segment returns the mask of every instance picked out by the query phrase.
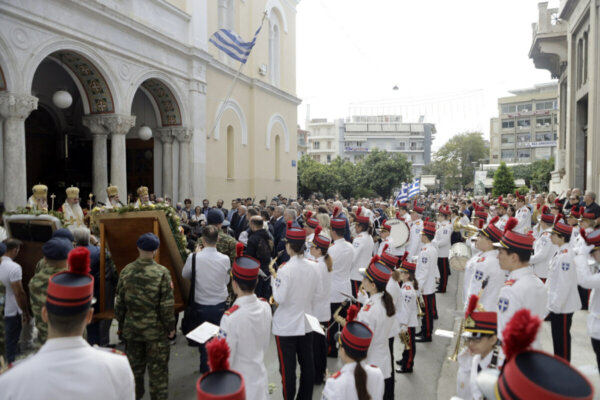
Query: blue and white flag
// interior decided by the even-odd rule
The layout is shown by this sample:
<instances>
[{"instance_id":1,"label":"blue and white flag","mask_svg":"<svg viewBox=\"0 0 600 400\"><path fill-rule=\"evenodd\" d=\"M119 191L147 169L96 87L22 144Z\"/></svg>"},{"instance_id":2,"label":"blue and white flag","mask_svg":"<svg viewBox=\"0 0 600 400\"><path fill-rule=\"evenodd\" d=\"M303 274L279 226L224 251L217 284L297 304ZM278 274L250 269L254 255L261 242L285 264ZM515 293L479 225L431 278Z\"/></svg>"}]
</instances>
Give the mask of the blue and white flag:
<instances>
[{"instance_id":1,"label":"blue and white flag","mask_svg":"<svg viewBox=\"0 0 600 400\"><path fill-rule=\"evenodd\" d=\"M250 53L256 42L257 37L262 27L262 23L255 33L255 34L251 42L244 42L242 38L239 35L232 31L227 29L221 29L217 31L210 37L209 41L232 58L245 64L250 54Z\"/></svg>"},{"instance_id":2,"label":"blue and white flag","mask_svg":"<svg viewBox=\"0 0 600 400\"><path fill-rule=\"evenodd\" d=\"M403 182L402 187L397 196L394 203L396 205L399 203L403 203L407 202L408 198L408 187L406 183L404 183Z\"/></svg>"},{"instance_id":3,"label":"blue and white flag","mask_svg":"<svg viewBox=\"0 0 600 400\"><path fill-rule=\"evenodd\" d=\"M413 182L409 188L408 193L408 199L411 199L416 196L420 194L420 178L415 178Z\"/></svg>"}]
</instances>

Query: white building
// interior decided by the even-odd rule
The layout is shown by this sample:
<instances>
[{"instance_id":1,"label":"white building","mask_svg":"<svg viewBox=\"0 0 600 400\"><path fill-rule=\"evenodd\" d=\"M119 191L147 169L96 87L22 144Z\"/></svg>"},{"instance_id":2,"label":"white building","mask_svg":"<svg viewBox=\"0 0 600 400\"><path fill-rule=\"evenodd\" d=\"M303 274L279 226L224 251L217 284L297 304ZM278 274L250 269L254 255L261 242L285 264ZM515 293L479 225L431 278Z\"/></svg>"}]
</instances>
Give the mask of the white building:
<instances>
[{"instance_id":1,"label":"white building","mask_svg":"<svg viewBox=\"0 0 600 400\"><path fill-rule=\"evenodd\" d=\"M324 164L328 164L338 156L342 157L342 149L344 134L344 123L342 119L331 121L324 119L312 119L306 122L306 130L308 131L307 154L315 160Z\"/></svg>"}]
</instances>

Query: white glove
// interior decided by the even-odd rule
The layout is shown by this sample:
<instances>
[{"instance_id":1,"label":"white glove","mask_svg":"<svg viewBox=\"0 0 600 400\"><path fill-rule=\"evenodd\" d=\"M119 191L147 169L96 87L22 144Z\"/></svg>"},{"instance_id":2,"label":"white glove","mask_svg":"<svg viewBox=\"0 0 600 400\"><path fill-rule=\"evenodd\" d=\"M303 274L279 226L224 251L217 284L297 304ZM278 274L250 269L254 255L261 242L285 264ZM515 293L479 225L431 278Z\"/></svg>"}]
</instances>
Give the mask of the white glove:
<instances>
[{"instance_id":1,"label":"white glove","mask_svg":"<svg viewBox=\"0 0 600 400\"><path fill-rule=\"evenodd\" d=\"M576 254L580 255L584 255L586 256L590 254L594 248L596 246L592 245L580 245L576 250Z\"/></svg>"}]
</instances>

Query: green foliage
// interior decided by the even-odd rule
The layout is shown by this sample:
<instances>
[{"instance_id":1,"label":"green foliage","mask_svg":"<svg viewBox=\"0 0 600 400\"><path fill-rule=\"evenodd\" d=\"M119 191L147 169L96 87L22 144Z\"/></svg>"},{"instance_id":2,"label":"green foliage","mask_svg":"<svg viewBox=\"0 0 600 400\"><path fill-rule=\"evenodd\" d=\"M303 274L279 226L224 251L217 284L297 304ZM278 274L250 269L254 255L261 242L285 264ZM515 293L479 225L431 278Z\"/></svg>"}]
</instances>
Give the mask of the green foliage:
<instances>
[{"instance_id":1,"label":"green foliage","mask_svg":"<svg viewBox=\"0 0 600 400\"><path fill-rule=\"evenodd\" d=\"M505 162L501 162L500 166L496 171L494 175L492 194L494 196L504 196L509 193L513 193L515 187L513 175L512 171L506 166Z\"/></svg>"},{"instance_id":2,"label":"green foliage","mask_svg":"<svg viewBox=\"0 0 600 400\"><path fill-rule=\"evenodd\" d=\"M540 193L549 190L549 183L551 179L551 173L554 168L554 157L547 160L539 160L531 164L532 170L531 181L530 185L536 192Z\"/></svg>"},{"instance_id":3,"label":"green foliage","mask_svg":"<svg viewBox=\"0 0 600 400\"><path fill-rule=\"evenodd\" d=\"M339 195L345 198L371 196L376 195L389 196L393 188L398 186L403 182L408 182L411 178L411 164L403 155L375 149L364 159L355 164L349 161L345 161L338 157L328 165L321 164L306 155L298 162L298 193L304 197L308 197L313 193L321 193L326 197L333 197Z\"/></svg>"},{"instance_id":4,"label":"green foliage","mask_svg":"<svg viewBox=\"0 0 600 400\"><path fill-rule=\"evenodd\" d=\"M458 190L473 182L475 169L477 168L481 160L488 157L489 151L480 132L467 132L452 137L434 156L434 161L424 168L425 173L435 175L440 179L442 186L445 190Z\"/></svg>"},{"instance_id":5,"label":"green foliage","mask_svg":"<svg viewBox=\"0 0 600 400\"><path fill-rule=\"evenodd\" d=\"M512 194L515 194L517 190L518 191L520 195L525 195L529 193L529 187L527 186L522 186L516 189L515 188L515 193Z\"/></svg>"},{"instance_id":6,"label":"green foliage","mask_svg":"<svg viewBox=\"0 0 600 400\"><path fill-rule=\"evenodd\" d=\"M523 179L526 186L530 186L530 183L532 175L533 168L533 164L523 164L509 167L512 171L514 180Z\"/></svg>"}]
</instances>

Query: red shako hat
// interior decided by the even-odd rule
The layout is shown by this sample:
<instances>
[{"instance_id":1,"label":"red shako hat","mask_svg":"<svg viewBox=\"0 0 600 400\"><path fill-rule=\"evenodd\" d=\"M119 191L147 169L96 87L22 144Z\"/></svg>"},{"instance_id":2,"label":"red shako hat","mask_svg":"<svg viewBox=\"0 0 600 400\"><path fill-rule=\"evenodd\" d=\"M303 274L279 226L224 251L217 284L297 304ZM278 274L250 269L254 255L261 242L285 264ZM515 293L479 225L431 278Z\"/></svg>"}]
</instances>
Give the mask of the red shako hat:
<instances>
[{"instance_id":1,"label":"red shako hat","mask_svg":"<svg viewBox=\"0 0 600 400\"><path fill-rule=\"evenodd\" d=\"M499 196L498 199L498 206L507 209L509 205L507 204L509 203L504 202L502 196Z\"/></svg>"},{"instance_id":2,"label":"red shako hat","mask_svg":"<svg viewBox=\"0 0 600 400\"><path fill-rule=\"evenodd\" d=\"M415 272L416 270L416 263L410 262L408 259L408 253L405 253L405 256L399 268L401 271L408 272Z\"/></svg>"},{"instance_id":3,"label":"red shako hat","mask_svg":"<svg viewBox=\"0 0 600 400\"><path fill-rule=\"evenodd\" d=\"M257 279L258 275L259 275L260 263L257 259L243 254L244 250L244 244L238 242L236 245L236 257L233 262L232 271L233 277L238 280L247 281L251 282Z\"/></svg>"},{"instance_id":4,"label":"red shako hat","mask_svg":"<svg viewBox=\"0 0 600 400\"><path fill-rule=\"evenodd\" d=\"M579 219L585 211L585 207L583 207L583 206L579 208L574 206L570 210L569 216L574 218Z\"/></svg>"},{"instance_id":5,"label":"red shako hat","mask_svg":"<svg viewBox=\"0 0 600 400\"><path fill-rule=\"evenodd\" d=\"M306 233L304 229L292 227L292 221L288 221L287 223L286 238L288 241L293 242L305 242L306 238Z\"/></svg>"},{"instance_id":6,"label":"red shako hat","mask_svg":"<svg viewBox=\"0 0 600 400\"><path fill-rule=\"evenodd\" d=\"M417 204L417 200L415 199L413 203L412 212L415 212L419 214L423 214L423 213L425 209Z\"/></svg>"},{"instance_id":7,"label":"red shako hat","mask_svg":"<svg viewBox=\"0 0 600 400\"><path fill-rule=\"evenodd\" d=\"M595 246L593 250L599 250L600 248L600 229L595 230L591 232L592 233L586 235L585 229L581 228L580 231L581 236L583 237L587 245L591 245Z\"/></svg>"},{"instance_id":8,"label":"red shako hat","mask_svg":"<svg viewBox=\"0 0 600 400\"><path fill-rule=\"evenodd\" d=\"M541 210L542 214L541 212L540 218L542 222L549 224L553 224L555 216L553 216L555 215L550 213L550 208L546 205L544 205Z\"/></svg>"},{"instance_id":9,"label":"red shako hat","mask_svg":"<svg viewBox=\"0 0 600 400\"><path fill-rule=\"evenodd\" d=\"M430 222L427 217L423 227L422 234L426 234L430 236L435 236L436 230L436 225L434 222Z\"/></svg>"},{"instance_id":10,"label":"red shako hat","mask_svg":"<svg viewBox=\"0 0 600 400\"><path fill-rule=\"evenodd\" d=\"M445 206L447 207L440 206L439 209L439 213L443 215L451 215L451 211L449 205Z\"/></svg>"},{"instance_id":11,"label":"red shako hat","mask_svg":"<svg viewBox=\"0 0 600 400\"><path fill-rule=\"evenodd\" d=\"M535 238L531 235L526 235L518 233L513 231L514 227L508 224L505 228L503 236L498 243L494 243L494 247L508 249L512 251L523 253L529 253L533 252L533 245Z\"/></svg>"},{"instance_id":12,"label":"red shako hat","mask_svg":"<svg viewBox=\"0 0 600 400\"><path fill-rule=\"evenodd\" d=\"M563 236L570 236L572 233L573 227L560 221L565 217L561 214L557 214L554 225L552 229L552 232Z\"/></svg>"},{"instance_id":13,"label":"red shako hat","mask_svg":"<svg viewBox=\"0 0 600 400\"><path fill-rule=\"evenodd\" d=\"M355 321L356 316L359 310L357 305L353 305L348 308L346 320L347 322L342 331L339 339L340 343L348 355L352 358L356 359L366 357L373 335L372 330L365 324L361 322Z\"/></svg>"},{"instance_id":14,"label":"red shako hat","mask_svg":"<svg viewBox=\"0 0 600 400\"><path fill-rule=\"evenodd\" d=\"M380 261L381 261L391 269L396 269L400 260L400 258L395 256L388 252L387 251L388 247L389 249L389 244L385 244L381 253L380 257Z\"/></svg>"},{"instance_id":15,"label":"red shako hat","mask_svg":"<svg viewBox=\"0 0 600 400\"><path fill-rule=\"evenodd\" d=\"M342 218L334 218L330 220L330 224L332 228L333 229L338 230L342 230L346 228L346 220Z\"/></svg>"},{"instance_id":16,"label":"red shako hat","mask_svg":"<svg viewBox=\"0 0 600 400\"><path fill-rule=\"evenodd\" d=\"M361 215L362 211L362 207L358 207L356 214L356 222L363 224L369 224L370 220L368 216L363 216Z\"/></svg>"},{"instance_id":17,"label":"red shako hat","mask_svg":"<svg viewBox=\"0 0 600 400\"><path fill-rule=\"evenodd\" d=\"M216 338L209 341L206 345L206 350L208 354L208 363L211 370L199 378L196 384L197 396L197 400L245 400L245 384L243 376L239 373L230 369L228 360L230 353L230 348L224 338Z\"/></svg>"},{"instance_id":18,"label":"red shako hat","mask_svg":"<svg viewBox=\"0 0 600 400\"><path fill-rule=\"evenodd\" d=\"M380 260L379 256L375 255L371 260L367 269L363 268L359 269L362 275L366 277L378 286L378 287L385 286L389 280L392 272L391 269L387 266Z\"/></svg>"},{"instance_id":19,"label":"red shako hat","mask_svg":"<svg viewBox=\"0 0 600 400\"><path fill-rule=\"evenodd\" d=\"M391 231L391 227L387 222L387 220L384 220L382 223L382 229L389 231Z\"/></svg>"},{"instance_id":20,"label":"red shako hat","mask_svg":"<svg viewBox=\"0 0 600 400\"><path fill-rule=\"evenodd\" d=\"M319 225L319 221L315 218L312 217L313 214L312 211L308 211L306 217L307 217L306 222L306 223L309 227L314 229L315 228Z\"/></svg>"},{"instance_id":21,"label":"red shako hat","mask_svg":"<svg viewBox=\"0 0 600 400\"><path fill-rule=\"evenodd\" d=\"M93 301L93 293L94 279L90 272L90 253L88 249L84 247L77 247L68 253L68 270L59 272L49 277L46 302L46 307L49 312L55 315L61 315L66 316L78 314L88 310Z\"/></svg>"},{"instance_id":22,"label":"red shako hat","mask_svg":"<svg viewBox=\"0 0 600 400\"><path fill-rule=\"evenodd\" d=\"M476 309L479 299L477 295L472 295L469 299L469 303L465 315L464 330L466 334L465 336L469 338L478 338L484 335L492 335L497 333L497 312L476 311Z\"/></svg>"},{"instance_id":23,"label":"red shako hat","mask_svg":"<svg viewBox=\"0 0 600 400\"><path fill-rule=\"evenodd\" d=\"M325 251L330 247L331 241L328 237L321 235L320 234L322 230L322 228L320 225L315 228L314 236L312 242L314 244L318 247Z\"/></svg>"},{"instance_id":24,"label":"red shako hat","mask_svg":"<svg viewBox=\"0 0 600 400\"><path fill-rule=\"evenodd\" d=\"M484 228L479 232L495 243L499 242L503 235L503 232L494 224L499 220L499 216L495 216L495 217L491 219L489 224ZM519 222L514 218L508 218L507 225L511 219L515 221L510 224Z\"/></svg>"}]
</instances>

